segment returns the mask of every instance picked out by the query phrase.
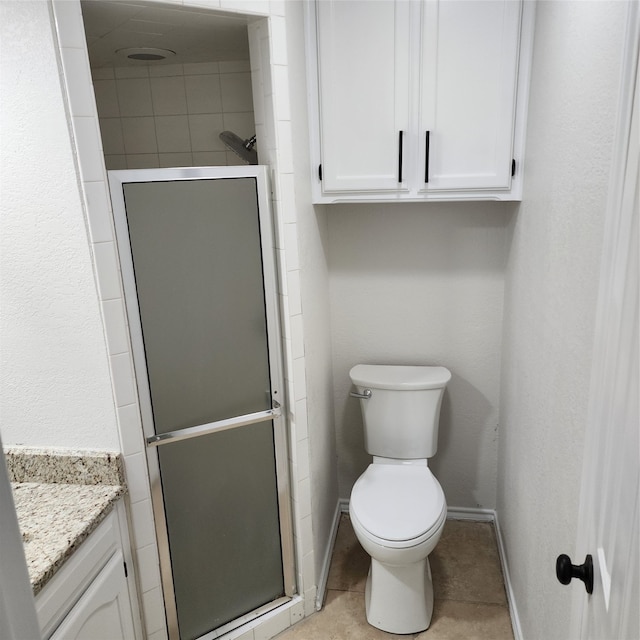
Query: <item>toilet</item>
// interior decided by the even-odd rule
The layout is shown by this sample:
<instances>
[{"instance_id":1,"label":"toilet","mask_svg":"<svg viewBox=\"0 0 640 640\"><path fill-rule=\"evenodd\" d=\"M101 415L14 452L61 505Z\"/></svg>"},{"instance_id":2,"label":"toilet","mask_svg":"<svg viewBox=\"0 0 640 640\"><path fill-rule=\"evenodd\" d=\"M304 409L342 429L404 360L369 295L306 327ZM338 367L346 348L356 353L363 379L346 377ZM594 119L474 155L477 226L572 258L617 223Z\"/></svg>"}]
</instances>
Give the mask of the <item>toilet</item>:
<instances>
[{"instance_id":1,"label":"toilet","mask_svg":"<svg viewBox=\"0 0 640 640\"><path fill-rule=\"evenodd\" d=\"M373 456L373 461L355 483L351 494L349 512L354 531L361 545L372 558L365 591L366 618L369 624L384 631L397 634L417 633L429 627L433 610L433 589L428 557L440 538L446 518L447 507L443 490L428 467L428 459L436 454L440 409L444 390L452 374L442 366L361 365L351 368L350 378L357 390L349 395L359 398L363 418L366 451Z\"/></svg>"}]
</instances>

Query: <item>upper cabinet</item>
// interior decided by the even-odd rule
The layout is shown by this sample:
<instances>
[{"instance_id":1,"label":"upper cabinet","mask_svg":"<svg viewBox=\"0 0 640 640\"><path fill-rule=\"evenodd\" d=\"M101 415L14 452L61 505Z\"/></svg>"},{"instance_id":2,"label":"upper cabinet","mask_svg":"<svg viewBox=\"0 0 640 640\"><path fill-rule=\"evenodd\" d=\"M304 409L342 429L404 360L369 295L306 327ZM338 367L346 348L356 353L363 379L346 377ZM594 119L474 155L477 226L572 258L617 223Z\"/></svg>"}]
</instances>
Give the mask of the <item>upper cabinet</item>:
<instances>
[{"instance_id":1,"label":"upper cabinet","mask_svg":"<svg viewBox=\"0 0 640 640\"><path fill-rule=\"evenodd\" d=\"M489 199L512 200L521 199L523 147L533 19L533 3L512 0L320 0L309 13L309 59L312 153L314 202L461 200Z\"/></svg>"}]
</instances>

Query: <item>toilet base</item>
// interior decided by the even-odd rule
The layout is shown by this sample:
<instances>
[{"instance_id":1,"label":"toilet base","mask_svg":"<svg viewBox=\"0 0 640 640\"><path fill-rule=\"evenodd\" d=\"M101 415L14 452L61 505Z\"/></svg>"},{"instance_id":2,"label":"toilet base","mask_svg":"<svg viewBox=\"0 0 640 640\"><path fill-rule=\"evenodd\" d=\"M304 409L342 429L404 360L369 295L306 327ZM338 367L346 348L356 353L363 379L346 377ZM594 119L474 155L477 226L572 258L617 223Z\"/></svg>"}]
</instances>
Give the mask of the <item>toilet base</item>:
<instances>
[{"instance_id":1,"label":"toilet base","mask_svg":"<svg viewBox=\"0 0 640 640\"><path fill-rule=\"evenodd\" d=\"M366 615L369 624L386 632L398 634L408 634L423 631L429 627L433 611L433 587L430 567L428 559L407 565L391 565L380 562L372 558L366 585L365 597Z\"/></svg>"}]
</instances>

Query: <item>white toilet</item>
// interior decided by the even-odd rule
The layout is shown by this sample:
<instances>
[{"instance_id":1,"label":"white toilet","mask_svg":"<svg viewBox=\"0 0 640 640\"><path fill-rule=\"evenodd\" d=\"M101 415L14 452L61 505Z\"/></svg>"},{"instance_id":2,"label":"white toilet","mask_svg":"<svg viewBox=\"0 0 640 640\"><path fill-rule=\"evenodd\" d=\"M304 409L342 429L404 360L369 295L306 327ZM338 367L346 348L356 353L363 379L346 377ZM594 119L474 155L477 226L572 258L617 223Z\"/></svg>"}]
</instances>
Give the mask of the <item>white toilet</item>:
<instances>
[{"instance_id":1,"label":"white toilet","mask_svg":"<svg viewBox=\"0 0 640 640\"><path fill-rule=\"evenodd\" d=\"M428 468L427 459L436 454L440 408L445 387L452 375L446 368L438 366L411 366L357 365L350 370L350 377L358 391L350 394L359 398L363 416L366 451L373 456L373 461L355 483L350 498L350 517L357 538L372 559L365 592L366 617L370 624L389 633L406 634L419 632L429 627L433 609L433 589L428 557L440 538L446 518L446 502L441 486Z\"/></svg>"}]
</instances>

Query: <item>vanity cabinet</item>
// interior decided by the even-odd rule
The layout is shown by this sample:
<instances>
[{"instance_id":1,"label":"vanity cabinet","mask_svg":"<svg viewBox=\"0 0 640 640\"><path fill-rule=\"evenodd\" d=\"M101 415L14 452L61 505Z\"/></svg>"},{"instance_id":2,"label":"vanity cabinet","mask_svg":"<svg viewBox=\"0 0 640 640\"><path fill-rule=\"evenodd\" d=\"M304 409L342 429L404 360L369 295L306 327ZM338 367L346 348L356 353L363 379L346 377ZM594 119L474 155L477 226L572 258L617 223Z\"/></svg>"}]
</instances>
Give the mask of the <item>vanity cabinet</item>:
<instances>
[{"instance_id":1,"label":"vanity cabinet","mask_svg":"<svg viewBox=\"0 0 640 640\"><path fill-rule=\"evenodd\" d=\"M533 3L514 0L320 0L309 14L309 58L312 165L315 169L313 194L315 202L494 199L516 200L521 197L521 173L533 15Z\"/></svg>"},{"instance_id":2,"label":"vanity cabinet","mask_svg":"<svg viewBox=\"0 0 640 640\"><path fill-rule=\"evenodd\" d=\"M124 505L120 502L117 506L81 545L37 595L35 599L36 611L44 640L134 640L142 637L134 582L131 574L125 567L125 558L128 554L128 543Z\"/></svg>"}]
</instances>

